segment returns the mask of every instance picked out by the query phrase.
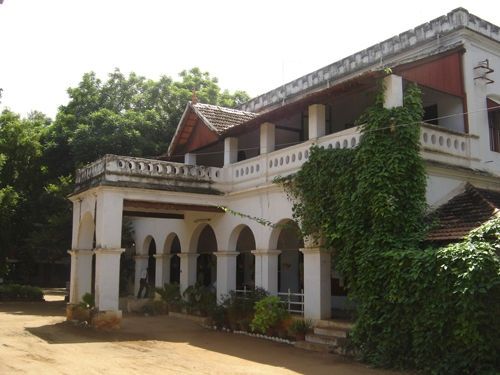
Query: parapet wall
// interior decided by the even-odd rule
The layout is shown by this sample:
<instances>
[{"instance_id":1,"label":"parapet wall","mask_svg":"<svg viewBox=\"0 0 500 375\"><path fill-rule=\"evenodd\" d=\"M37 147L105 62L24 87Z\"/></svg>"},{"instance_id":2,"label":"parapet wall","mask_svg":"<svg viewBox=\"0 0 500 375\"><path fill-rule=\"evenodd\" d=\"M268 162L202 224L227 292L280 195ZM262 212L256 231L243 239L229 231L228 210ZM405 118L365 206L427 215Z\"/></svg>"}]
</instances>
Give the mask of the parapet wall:
<instances>
[{"instance_id":1,"label":"parapet wall","mask_svg":"<svg viewBox=\"0 0 500 375\"><path fill-rule=\"evenodd\" d=\"M500 42L500 28L472 14L462 8L458 8L445 15L386 40L325 67L308 74L253 99L241 105L239 109L246 111L258 113L269 107L279 104L292 97L309 93L315 90L326 88L336 81L344 77L372 66L383 67L386 61L419 45L432 41L459 29L467 28L496 41Z\"/></svg>"}]
</instances>

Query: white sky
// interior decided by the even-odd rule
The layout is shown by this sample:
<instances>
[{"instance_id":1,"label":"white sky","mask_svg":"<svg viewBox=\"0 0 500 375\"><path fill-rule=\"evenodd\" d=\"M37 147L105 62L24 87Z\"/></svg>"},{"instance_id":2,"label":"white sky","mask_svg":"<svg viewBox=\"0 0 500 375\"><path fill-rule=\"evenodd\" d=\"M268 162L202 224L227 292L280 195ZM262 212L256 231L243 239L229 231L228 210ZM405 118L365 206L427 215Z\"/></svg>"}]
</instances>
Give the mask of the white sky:
<instances>
[{"instance_id":1,"label":"white sky","mask_svg":"<svg viewBox=\"0 0 500 375\"><path fill-rule=\"evenodd\" d=\"M54 118L59 105L68 103L66 88L77 85L84 72L95 71L102 79L117 66L124 74L132 71L156 80L161 74L176 77L181 70L197 66L217 77L221 88L246 90L252 97L264 93L284 83L336 61L353 53L442 15L460 6L488 21L500 26L500 0L342 1L311 0L303 1L254 0L250 1L156 0L5 0L0 6L0 87L4 90L0 110L7 107L24 115L32 110L39 110Z\"/></svg>"}]
</instances>

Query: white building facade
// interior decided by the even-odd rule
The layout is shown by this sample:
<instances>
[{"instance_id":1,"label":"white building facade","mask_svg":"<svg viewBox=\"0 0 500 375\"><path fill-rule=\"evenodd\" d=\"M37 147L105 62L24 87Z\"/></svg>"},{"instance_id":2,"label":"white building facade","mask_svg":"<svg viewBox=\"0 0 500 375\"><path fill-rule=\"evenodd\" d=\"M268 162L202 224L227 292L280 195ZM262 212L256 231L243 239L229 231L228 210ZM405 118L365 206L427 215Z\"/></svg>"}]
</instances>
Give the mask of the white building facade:
<instances>
[{"instance_id":1,"label":"white building facade","mask_svg":"<svg viewBox=\"0 0 500 375\"><path fill-rule=\"evenodd\" d=\"M346 298L334 290L342 287L342 279L337 275L328 250L299 238L292 217L292 205L280 186L272 182L277 177L296 173L307 159L312 144L330 148L354 148L359 143L360 133L353 123L373 101L378 80L385 79L385 106L402 106L403 89L409 82L416 82L422 88L425 116L421 128L421 152L426 164L428 177L427 200L430 207L438 207L463 190L466 183L485 189L500 191L500 29L462 9L457 9L444 16L298 79L246 103L237 110L189 102L168 151L168 161L108 155L77 172L75 192L69 197L73 203L73 236L71 254L70 304L78 304L84 294L94 289L98 319L120 321L119 286L120 260L124 251L122 244L122 229L124 218L132 224L135 247L135 295L138 289L141 270L148 269L151 280L158 288L167 283L179 282L181 291L197 282L214 287L219 298L235 289L262 287L272 294L289 293L304 294L304 317L315 319L326 319L332 317L332 310L345 308ZM386 68L391 68L392 74L387 77ZM272 225L263 226L261 218Z\"/></svg>"}]
</instances>

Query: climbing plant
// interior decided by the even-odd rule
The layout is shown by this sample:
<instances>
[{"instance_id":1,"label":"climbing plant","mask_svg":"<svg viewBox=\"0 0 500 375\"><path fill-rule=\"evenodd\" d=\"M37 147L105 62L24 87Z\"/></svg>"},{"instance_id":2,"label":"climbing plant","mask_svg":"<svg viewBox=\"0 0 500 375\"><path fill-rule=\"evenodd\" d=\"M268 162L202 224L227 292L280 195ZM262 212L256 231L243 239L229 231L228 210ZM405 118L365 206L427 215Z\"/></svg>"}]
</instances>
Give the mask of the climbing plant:
<instances>
[{"instance_id":1,"label":"climbing plant","mask_svg":"<svg viewBox=\"0 0 500 375\"><path fill-rule=\"evenodd\" d=\"M499 366L495 353L498 346L498 328L500 273L498 254L498 231L488 231L488 236L471 237L462 244L439 249L423 249L421 245L426 233L426 200L425 196L426 178L424 163L420 156L419 131L423 113L419 88L410 84L405 93L403 106L390 109L384 108L382 86L373 106L367 110L358 122L361 132L361 139L357 148L350 150L312 148L309 159L295 176L280 180L293 203L294 217L299 222L304 236L322 237L327 248L333 249L334 259L337 268L346 278L349 295L357 303L357 319L352 338L353 345L363 359L380 366L415 368L437 374L488 373Z\"/></svg>"}]
</instances>

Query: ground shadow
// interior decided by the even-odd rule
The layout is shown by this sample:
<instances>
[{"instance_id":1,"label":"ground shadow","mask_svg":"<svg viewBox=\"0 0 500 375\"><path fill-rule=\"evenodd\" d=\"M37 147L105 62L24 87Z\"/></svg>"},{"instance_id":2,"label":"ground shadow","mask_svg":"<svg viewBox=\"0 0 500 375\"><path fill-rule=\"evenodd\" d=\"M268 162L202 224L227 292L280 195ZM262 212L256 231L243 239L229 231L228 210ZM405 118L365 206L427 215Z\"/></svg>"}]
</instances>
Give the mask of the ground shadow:
<instances>
[{"instance_id":1,"label":"ground shadow","mask_svg":"<svg viewBox=\"0 0 500 375\"><path fill-rule=\"evenodd\" d=\"M152 351L156 342L186 343L202 349L272 366L280 367L304 374L330 374L342 370L346 367L359 366L360 370L367 371L366 367L360 364L353 364L351 359L325 353L307 352L292 346L247 336L211 330L201 327L196 323L183 319L165 316L159 316L147 317L135 315L129 315L124 318L121 330L107 331L98 331L94 329L77 325L70 322L59 322L55 324L26 328L27 331L50 344L66 344L104 342L116 343L121 342L131 347L135 345L144 352Z\"/></svg>"},{"instance_id":2,"label":"ground shadow","mask_svg":"<svg viewBox=\"0 0 500 375\"><path fill-rule=\"evenodd\" d=\"M23 302L17 301L15 302L0 302L0 311L8 314L19 315L53 316L65 316L66 302L62 301L54 301L32 302Z\"/></svg>"}]
</instances>

